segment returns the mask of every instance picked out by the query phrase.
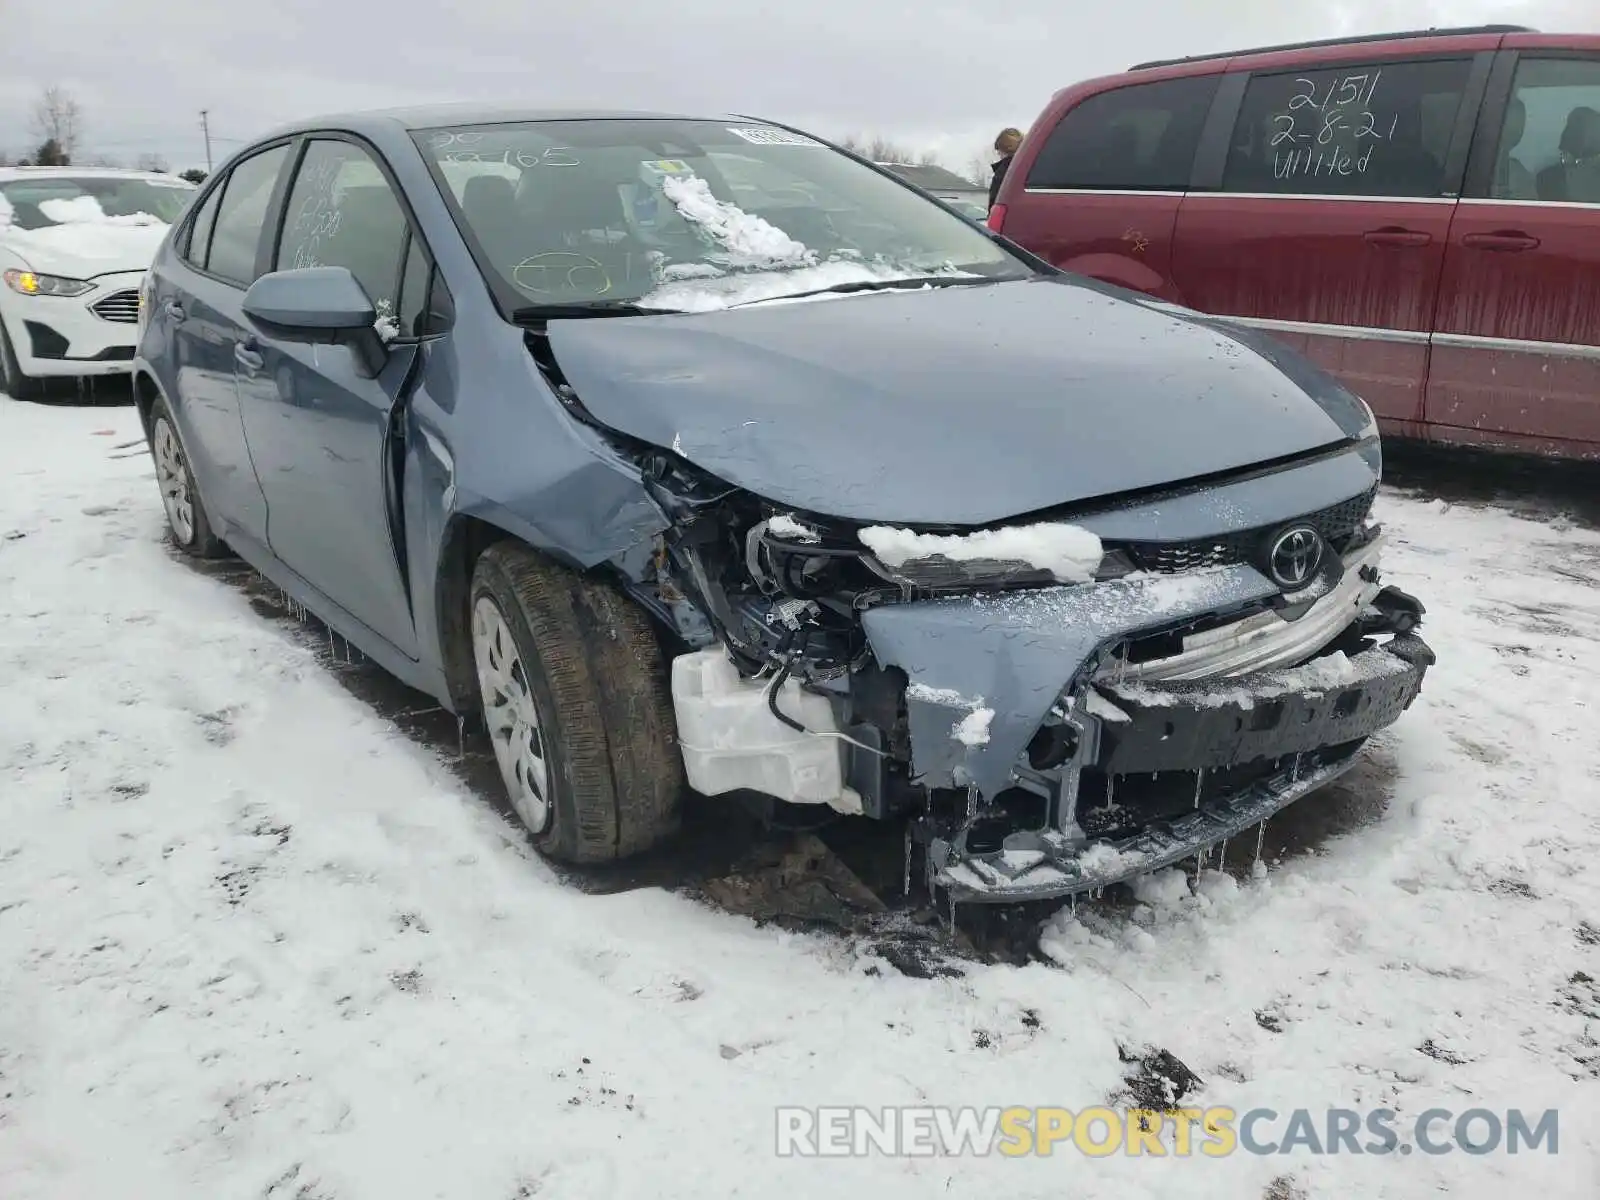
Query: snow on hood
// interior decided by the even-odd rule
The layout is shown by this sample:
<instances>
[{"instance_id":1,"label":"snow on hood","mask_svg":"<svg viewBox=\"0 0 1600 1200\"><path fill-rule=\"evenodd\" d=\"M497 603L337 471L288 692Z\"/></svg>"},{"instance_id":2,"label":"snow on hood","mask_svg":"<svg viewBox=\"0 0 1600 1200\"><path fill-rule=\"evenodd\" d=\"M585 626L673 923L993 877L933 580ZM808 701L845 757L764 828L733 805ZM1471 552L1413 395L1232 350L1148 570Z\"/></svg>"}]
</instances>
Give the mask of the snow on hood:
<instances>
[{"instance_id":1,"label":"snow on hood","mask_svg":"<svg viewBox=\"0 0 1600 1200\"><path fill-rule=\"evenodd\" d=\"M1049 571L1061 583L1079 583L1091 580L1100 566L1104 551L1099 537L1081 527L1064 523L1040 523L955 535L931 535L889 526L871 526L860 531L859 538L882 562L893 569L911 560L938 557L957 562L987 561L1020 562L1039 570Z\"/></svg>"},{"instance_id":2,"label":"snow on hood","mask_svg":"<svg viewBox=\"0 0 1600 1200\"><path fill-rule=\"evenodd\" d=\"M152 214L107 215L91 195L42 201L38 206L42 213L59 224L29 231L9 225L9 205L1 217L6 242L36 271L72 278L89 278L108 273L146 270L171 226Z\"/></svg>"}]
</instances>

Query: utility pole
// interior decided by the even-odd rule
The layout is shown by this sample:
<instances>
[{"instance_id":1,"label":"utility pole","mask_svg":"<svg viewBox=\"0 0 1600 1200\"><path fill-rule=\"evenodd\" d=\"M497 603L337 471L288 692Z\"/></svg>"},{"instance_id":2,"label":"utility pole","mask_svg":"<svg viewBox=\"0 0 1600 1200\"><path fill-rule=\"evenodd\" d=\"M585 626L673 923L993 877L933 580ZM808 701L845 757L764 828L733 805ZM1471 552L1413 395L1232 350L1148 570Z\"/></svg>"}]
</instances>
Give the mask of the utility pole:
<instances>
[{"instance_id":1,"label":"utility pole","mask_svg":"<svg viewBox=\"0 0 1600 1200\"><path fill-rule=\"evenodd\" d=\"M208 176L212 171L213 162L208 120L208 110L200 110L201 125L205 141L205 150Z\"/></svg>"}]
</instances>

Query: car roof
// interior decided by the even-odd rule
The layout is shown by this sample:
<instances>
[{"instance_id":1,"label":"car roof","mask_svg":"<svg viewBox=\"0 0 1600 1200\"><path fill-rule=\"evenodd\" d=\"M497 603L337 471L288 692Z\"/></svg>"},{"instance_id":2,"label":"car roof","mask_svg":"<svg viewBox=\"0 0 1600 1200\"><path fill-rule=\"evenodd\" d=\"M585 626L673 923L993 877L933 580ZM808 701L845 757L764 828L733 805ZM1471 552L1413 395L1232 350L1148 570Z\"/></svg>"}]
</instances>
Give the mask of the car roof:
<instances>
[{"instance_id":1,"label":"car roof","mask_svg":"<svg viewBox=\"0 0 1600 1200\"><path fill-rule=\"evenodd\" d=\"M9 182L30 179L71 178L119 178L160 180L188 187L194 186L175 174L121 168L99 167L76 167L70 166L12 166L0 167L0 182Z\"/></svg>"},{"instance_id":2,"label":"car roof","mask_svg":"<svg viewBox=\"0 0 1600 1200\"><path fill-rule=\"evenodd\" d=\"M722 114L693 115L642 110L566 109L540 108L461 102L334 113L299 120L276 129L259 140L312 130L335 128L358 132L379 127L399 128L408 132L455 125L503 124L569 121L638 120L714 121L723 120L753 121L760 118Z\"/></svg>"},{"instance_id":3,"label":"car roof","mask_svg":"<svg viewBox=\"0 0 1600 1200\"><path fill-rule=\"evenodd\" d=\"M1540 32L1528 26L1507 24L1487 24L1475 26L1423 29L1359 35L1245 48L1228 51L1137 63L1129 68L1130 72L1191 64L1215 62L1242 57L1296 51L1316 52L1374 43L1483 35L1502 35Z\"/></svg>"}]
</instances>

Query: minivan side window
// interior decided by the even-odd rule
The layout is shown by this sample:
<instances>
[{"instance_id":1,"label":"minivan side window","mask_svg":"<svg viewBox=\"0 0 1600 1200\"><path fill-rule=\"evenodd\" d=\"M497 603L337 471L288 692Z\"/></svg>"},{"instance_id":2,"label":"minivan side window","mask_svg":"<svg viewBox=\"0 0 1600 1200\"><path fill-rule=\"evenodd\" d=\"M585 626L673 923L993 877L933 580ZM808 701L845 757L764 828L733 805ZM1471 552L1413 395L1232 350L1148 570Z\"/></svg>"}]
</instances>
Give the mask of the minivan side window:
<instances>
[{"instance_id":1,"label":"minivan side window","mask_svg":"<svg viewBox=\"0 0 1600 1200\"><path fill-rule=\"evenodd\" d=\"M256 262L267 211L277 179L290 148L286 143L244 160L234 167L227 180L216 216L205 267L212 274L246 287L256 279Z\"/></svg>"},{"instance_id":2,"label":"minivan side window","mask_svg":"<svg viewBox=\"0 0 1600 1200\"><path fill-rule=\"evenodd\" d=\"M1067 113L1047 137L1029 172L1026 185L1029 189L1070 189L1180 191L1188 189L1199 139L1221 76L1214 74L1116 88L1089 97Z\"/></svg>"},{"instance_id":3,"label":"minivan side window","mask_svg":"<svg viewBox=\"0 0 1600 1200\"><path fill-rule=\"evenodd\" d=\"M363 147L343 140L320 139L309 142L289 193L284 226L276 256L277 270L323 266L346 267L363 287L379 316L396 320L408 225L402 205L375 160Z\"/></svg>"},{"instance_id":4,"label":"minivan side window","mask_svg":"<svg viewBox=\"0 0 1600 1200\"><path fill-rule=\"evenodd\" d=\"M1600 59L1556 58L1523 58L1519 61L1499 141L1490 190L1491 198L1600 204Z\"/></svg>"},{"instance_id":5,"label":"minivan side window","mask_svg":"<svg viewBox=\"0 0 1600 1200\"><path fill-rule=\"evenodd\" d=\"M1253 76L1247 85L1224 169L1223 190L1232 192L1422 198L1444 195L1446 158L1472 63L1464 59L1369 63Z\"/></svg>"}]
</instances>

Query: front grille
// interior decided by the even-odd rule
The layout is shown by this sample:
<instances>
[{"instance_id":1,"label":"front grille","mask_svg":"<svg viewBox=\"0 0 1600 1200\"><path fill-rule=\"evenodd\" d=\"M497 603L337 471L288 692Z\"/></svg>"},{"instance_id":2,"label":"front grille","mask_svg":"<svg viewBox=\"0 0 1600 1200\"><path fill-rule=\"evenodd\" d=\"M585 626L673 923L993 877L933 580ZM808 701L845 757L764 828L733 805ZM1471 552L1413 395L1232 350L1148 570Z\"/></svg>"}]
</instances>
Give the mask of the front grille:
<instances>
[{"instance_id":1,"label":"front grille","mask_svg":"<svg viewBox=\"0 0 1600 1200\"><path fill-rule=\"evenodd\" d=\"M113 293L91 305L91 310L103 319L111 322L132 324L137 323L139 306L137 289L128 289Z\"/></svg>"},{"instance_id":2,"label":"front grille","mask_svg":"<svg viewBox=\"0 0 1600 1200\"><path fill-rule=\"evenodd\" d=\"M1265 536L1286 522L1211 538L1179 543L1128 543L1113 547L1125 551L1138 569L1159 573L1177 573L1208 567L1226 566L1249 562L1260 554ZM1315 527L1336 552L1342 552L1349 539L1361 526L1370 511L1378 489L1374 488L1358 496L1301 518Z\"/></svg>"}]
</instances>

